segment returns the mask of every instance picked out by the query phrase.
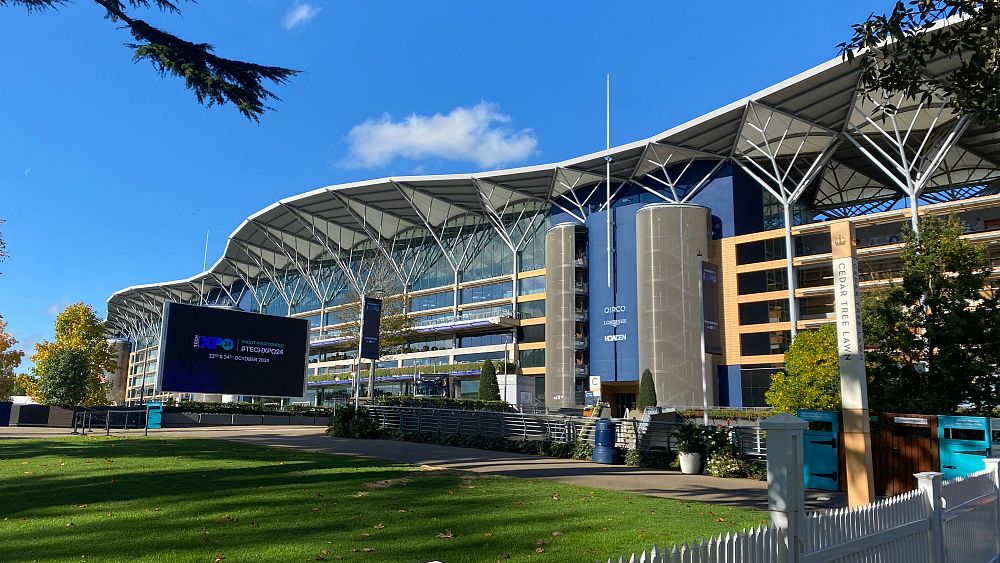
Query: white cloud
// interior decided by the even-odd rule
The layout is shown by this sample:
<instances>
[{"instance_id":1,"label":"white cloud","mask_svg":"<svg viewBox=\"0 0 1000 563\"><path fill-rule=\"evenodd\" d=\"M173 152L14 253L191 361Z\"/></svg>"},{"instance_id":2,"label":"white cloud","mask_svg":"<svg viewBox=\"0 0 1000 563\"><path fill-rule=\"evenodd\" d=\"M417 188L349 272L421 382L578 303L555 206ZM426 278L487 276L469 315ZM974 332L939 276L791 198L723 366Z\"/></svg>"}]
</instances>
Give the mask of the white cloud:
<instances>
[{"instance_id":1,"label":"white cloud","mask_svg":"<svg viewBox=\"0 0 1000 563\"><path fill-rule=\"evenodd\" d=\"M482 167L493 167L522 160L536 152L538 141L531 129L516 131L509 127L511 116L500 113L498 104L483 101L472 107L456 107L446 114L427 116L413 114L398 121L386 113L378 119L370 119L353 127L348 134L350 155L345 165L353 167L371 167L384 165L397 157L415 159L431 157L473 162Z\"/></svg>"},{"instance_id":2,"label":"white cloud","mask_svg":"<svg viewBox=\"0 0 1000 563\"><path fill-rule=\"evenodd\" d=\"M286 14L283 21L284 29L289 30L298 27L307 23L316 17L322 10L322 8L316 7L308 3L298 3L289 10Z\"/></svg>"},{"instance_id":3,"label":"white cloud","mask_svg":"<svg viewBox=\"0 0 1000 563\"><path fill-rule=\"evenodd\" d=\"M31 174L32 170L31 168L26 168L23 173L25 177L29 176Z\"/></svg>"},{"instance_id":4,"label":"white cloud","mask_svg":"<svg viewBox=\"0 0 1000 563\"><path fill-rule=\"evenodd\" d=\"M57 316L60 312L71 304L69 300L64 300L60 303L52 303L47 307L46 312L48 315L53 317Z\"/></svg>"}]
</instances>

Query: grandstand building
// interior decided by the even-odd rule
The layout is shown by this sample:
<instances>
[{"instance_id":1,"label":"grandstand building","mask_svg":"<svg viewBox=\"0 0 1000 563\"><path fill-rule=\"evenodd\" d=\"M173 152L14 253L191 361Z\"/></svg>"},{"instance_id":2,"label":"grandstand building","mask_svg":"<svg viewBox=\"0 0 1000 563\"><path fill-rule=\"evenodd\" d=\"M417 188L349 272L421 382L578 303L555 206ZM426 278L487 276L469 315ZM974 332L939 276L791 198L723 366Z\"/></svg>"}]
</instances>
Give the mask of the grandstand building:
<instances>
[{"instance_id":1,"label":"grandstand building","mask_svg":"<svg viewBox=\"0 0 1000 563\"><path fill-rule=\"evenodd\" d=\"M855 223L862 287L890 282L900 267L901 229L927 214L955 214L967 224L967 237L988 246L993 263L1000 264L1000 135L996 124L981 124L955 112L943 99L924 101L887 97L899 110L890 116L878 114L875 102L858 92L858 66L836 59L648 139L558 163L471 174L387 178L325 187L281 200L246 219L230 236L224 254L206 271L186 279L125 288L108 298L109 336L129 341L126 400L136 402L152 398L161 312L164 301L226 305L269 314L308 318L312 329L307 400L318 404L349 394L355 351L343 334L344 310L354 310L358 294L401 298L417 336L378 361L380 392L412 394L416 374L452 373L455 396L476 394L478 365L485 359L505 360L498 372L505 400L520 404L579 409L593 391L620 413L634 402L642 369L652 370L661 405L702 404L698 257L718 265L722 353L709 355L708 394L715 405L758 406L795 333L834 320L830 224L841 220ZM934 72L947 73L960 64L956 56L935 62Z\"/></svg>"}]
</instances>

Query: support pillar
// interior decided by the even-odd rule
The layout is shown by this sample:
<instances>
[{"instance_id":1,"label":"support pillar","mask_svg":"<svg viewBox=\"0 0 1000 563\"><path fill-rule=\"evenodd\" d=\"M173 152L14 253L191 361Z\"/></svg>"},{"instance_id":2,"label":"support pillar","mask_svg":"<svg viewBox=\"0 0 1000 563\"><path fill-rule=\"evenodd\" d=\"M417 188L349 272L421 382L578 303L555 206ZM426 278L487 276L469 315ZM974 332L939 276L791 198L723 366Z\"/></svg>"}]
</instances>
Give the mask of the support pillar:
<instances>
[{"instance_id":1,"label":"support pillar","mask_svg":"<svg viewBox=\"0 0 1000 563\"><path fill-rule=\"evenodd\" d=\"M865 505L875 501L871 438L866 373L864 361L864 343L862 331L855 228L850 219L833 223L830 230L834 276L834 307L836 319L838 356L840 372L848 501L850 507Z\"/></svg>"},{"instance_id":2,"label":"support pillar","mask_svg":"<svg viewBox=\"0 0 1000 563\"><path fill-rule=\"evenodd\" d=\"M787 563L796 563L800 560L799 543L798 539L801 520L804 515L804 472L803 445L804 431L808 425L806 421L785 413L780 413L761 422L760 426L767 434L768 449L767 462L768 506L770 524L784 531L787 548Z\"/></svg>"}]
</instances>

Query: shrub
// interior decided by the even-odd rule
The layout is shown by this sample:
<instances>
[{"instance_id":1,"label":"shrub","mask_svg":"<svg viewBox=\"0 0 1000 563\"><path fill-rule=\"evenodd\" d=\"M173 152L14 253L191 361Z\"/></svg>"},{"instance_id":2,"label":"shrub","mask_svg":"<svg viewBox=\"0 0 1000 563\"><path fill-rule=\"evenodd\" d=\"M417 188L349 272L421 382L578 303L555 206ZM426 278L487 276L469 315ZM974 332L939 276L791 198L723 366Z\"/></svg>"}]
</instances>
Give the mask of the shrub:
<instances>
[{"instance_id":1,"label":"shrub","mask_svg":"<svg viewBox=\"0 0 1000 563\"><path fill-rule=\"evenodd\" d=\"M572 457L573 459L582 460L591 460L593 457L593 444L583 441L576 441Z\"/></svg>"},{"instance_id":2,"label":"shrub","mask_svg":"<svg viewBox=\"0 0 1000 563\"><path fill-rule=\"evenodd\" d=\"M701 454L705 452L705 435L702 427L690 421L681 425L674 436L678 453L697 453Z\"/></svg>"},{"instance_id":3,"label":"shrub","mask_svg":"<svg viewBox=\"0 0 1000 563\"><path fill-rule=\"evenodd\" d=\"M648 368L642 372L640 380L639 391L636 404L636 410L641 414L646 407L656 407L657 401L655 387L652 375Z\"/></svg>"},{"instance_id":4,"label":"shrub","mask_svg":"<svg viewBox=\"0 0 1000 563\"><path fill-rule=\"evenodd\" d=\"M379 428L376 421L364 406L357 409L350 405L346 405L337 409L335 413L331 416L327 434L334 437L351 438L379 438Z\"/></svg>"},{"instance_id":5,"label":"shrub","mask_svg":"<svg viewBox=\"0 0 1000 563\"><path fill-rule=\"evenodd\" d=\"M745 462L739 457L728 452L718 452L710 456L706 465L707 472L714 477L735 478L740 478L745 477L748 473L748 468Z\"/></svg>"},{"instance_id":6,"label":"shrub","mask_svg":"<svg viewBox=\"0 0 1000 563\"><path fill-rule=\"evenodd\" d=\"M438 408L458 410L505 412L515 412L516 410L513 406L503 401L485 401L474 399L453 399L442 397L383 396L377 396L373 404L377 405L414 407L423 408Z\"/></svg>"},{"instance_id":7,"label":"shrub","mask_svg":"<svg viewBox=\"0 0 1000 563\"><path fill-rule=\"evenodd\" d=\"M669 450L643 450L631 449L624 455L624 463L629 466L656 469L671 469L677 458L676 454Z\"/></svg>"},{"instance_id":8,"label":"shrub","mask_svg":"<svg viewBox=\"0 0 1000 563\"><path fill-rule=\"evenodd\" d=\"M765 460L757 459L746 461L747 473L747 477L762 481L767 481L767 465Z\"/></svg>"},{"instance_id":9,"label":"shrub","mask_svg":"<svg viewBox=\"0 0 1000 563\"><path fill-rule=\"evenodd\" d=\"M482 401L500 401L501 398L495 369L492 360L486 359L483 363L480 373L480 382L478 394L478 399Z\"/></svg>"},{"instance_id":10,"label":"shrub","mask_svg":"<svg viewBox=\"0 0 1000 563\"><path fill-rule=\"evenodd\" d=\"M330 416L334 409L305 405L290 405L282 409L276 405L265 405L242 402L238 403L222 403L187 401L182 401L178 403L169 403L164 405L164 412L208 413L266 415L270 414L280 415Z\"/></svg>"}]
</instances>

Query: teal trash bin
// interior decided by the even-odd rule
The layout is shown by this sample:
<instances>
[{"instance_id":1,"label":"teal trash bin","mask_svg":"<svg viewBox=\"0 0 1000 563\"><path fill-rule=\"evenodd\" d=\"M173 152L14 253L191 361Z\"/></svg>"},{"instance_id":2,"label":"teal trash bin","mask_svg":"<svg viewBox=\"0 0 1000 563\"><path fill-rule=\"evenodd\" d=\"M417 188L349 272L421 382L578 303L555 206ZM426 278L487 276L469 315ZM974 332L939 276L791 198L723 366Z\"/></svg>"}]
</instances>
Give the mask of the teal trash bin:
<instances>
[{"instance_id":1,"label":"teal trash bin","mask_svg":"<svg viewBox=\"0 0 1000 563\"><path fill-rule=\"evenodd\" d=\"M990 432L989 419L982 417L960 416L948 416L940 415L938 419L939 457L941 469L945 479L952 479L962 477L985 468L984 458L990 456Z\"/></svg>"},{"instance_id":2,"label":"teal trash bin","mask_svg":"<svg viewBox=\"0 0 1000 563\"><path fill-rule=\"evenodd\" d=\"M595 428L593 458L594 463L611 464L616 463L615 437L616 437L614 423L608 419L599 419L596 423Z\"/></svg>"},{"instance_id":3,"label":"teal trash bin","mask_svg":"<svg viewBox=\"0 0 1000 563\"><path fill-rule=\"evenodd\" d=\"M162 428L162 423L163 403L158 401L151 401L146 404L147 428L152 429L158 429Z\"/></svg>"}]
</instances>

